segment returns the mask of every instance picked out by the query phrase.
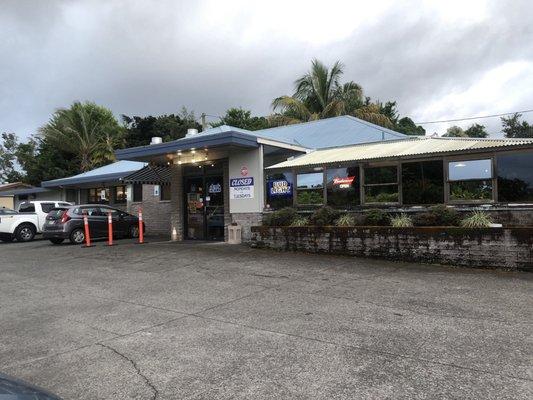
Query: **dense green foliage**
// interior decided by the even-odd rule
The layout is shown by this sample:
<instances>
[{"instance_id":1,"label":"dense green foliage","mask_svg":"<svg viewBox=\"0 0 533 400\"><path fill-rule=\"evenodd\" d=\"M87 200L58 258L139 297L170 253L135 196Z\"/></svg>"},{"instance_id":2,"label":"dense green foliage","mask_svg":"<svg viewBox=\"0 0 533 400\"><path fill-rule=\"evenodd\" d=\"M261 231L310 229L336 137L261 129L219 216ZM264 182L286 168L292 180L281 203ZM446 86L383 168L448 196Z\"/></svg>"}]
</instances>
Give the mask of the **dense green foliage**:
<instances>
[{"instance_id":1,"label":"dense green foliage","mask_svg":"<svg viewBox=\"0 0 533 400\"><path fill-rule=\"evenodd\" d=\"M459 224L460 218L456 210L452 208L448 207L444 205L437 205L429 208L427 212L420 213L416 215L413 219L414 225L419 226L456 226Z\"/></svg>"},{"instance_id":2,"label":"dense green foliage","mask_svg":"<svg viewBox=\"0 0 533 400\"><path fill-rule=\"evenodd\" d=\"M185 136L188 128L193 128L201 130L201 125L197 122L193 112L189 112L184 108L177 114L168 114L157 116L148 116L144 117L136 116L130 117L122 114L122 120L125 127L125 147L134 147L148 145L152 137L160 137L165 141L169 141L181 138Z\"/></svg>"},{"instance_id":3,"label":"dense green foliage","mask_svg":"<svg viewBox=\"0 0 533 400\"><path fill-rule=\"evenodd\" d=\"M13 133L1 133L2 142L0 144L0 183L16 182L21 180L22 176L15 168L16 160L16 152L18 145L18 137Z\"/></svg>"},{"instance_id":4,"label":"dense green foliage","mask_svg":"<svg viewBox=\"0 0 533 400\"><path fill-rule=\"evenodd\" d=\"M487 133L484 125L478 124L473 124L465 130L457 126L453 126L447 129L447 130L443 137L463 137L480 138L484 138L488 137L488 133Z\"/></svg>"},{"instance_id":5,"label":"dense green foliage","mask_svg":"<svg viewBox=\"0 0 533 400\"><path fill-rule=\"evenodd\" d=\"M520 121L522 114L516 113L509 117L501 117L502 125L502 130L507 138L533 138L533 126L525 121Z\"/></svg>"},{"instance_id":6,"label":"dense green foliage","mask_svg":"<svg viewBox=\"0 0 533 400\"><path fill-rule=\"evenodd\" d=\"M291 207L288 207L269 213L263 215L263 219L262 224L268 226L290 226L295 219L296 219L298 215L296 209Z\"/></svg>"},{"instance_id":7,"label":"dense green foliage","mask_svg":"<svg viewBox=\"0 0 533 400\"><path fill-rule=\"evenodd\" d=\"M407 215L402 213L403 214L391 217L390 222L392 227L404 228L413 226L413 222L410 216Z\"/></svg>"},{"instance_id":8,"label":"dense green foliage","mask_svg":"<svg viewBox=\"0 0 533 400\"><path fill-rule=\"evenodd\" d=\"M313 213L309 219L310 224L314 226L329 226L334 225L335 221L339 216L339 212L331 207L327 206L322 206L324 207L317 208Z\"/></svg>"},{"instance_id":9,"label":"dense green foliage","mask_svg":"<svg viewBox=\"0 0 533 400\"><path fill-rule=\"evenodd\" d=\"M369 209L364 212L364 218L365 225L374 226L385 226L390 224L390 218L387 213L380 209Z\"/></svg>"},{"instance_id":10,"label":"dense green foliage","mask_svg":"<svg viewBox=\"0 0 533 400\"><path fill-rule=\"evenodd\" d=\"M252 131L269 128L268 120L264 117L257 117L251 115L251 111L240 108L231 108L226 111L226 113L220 120L220 122L213 123L209 124L213 127L217 127L223 125L227 125Z\"/></svg>"}]
</instances>

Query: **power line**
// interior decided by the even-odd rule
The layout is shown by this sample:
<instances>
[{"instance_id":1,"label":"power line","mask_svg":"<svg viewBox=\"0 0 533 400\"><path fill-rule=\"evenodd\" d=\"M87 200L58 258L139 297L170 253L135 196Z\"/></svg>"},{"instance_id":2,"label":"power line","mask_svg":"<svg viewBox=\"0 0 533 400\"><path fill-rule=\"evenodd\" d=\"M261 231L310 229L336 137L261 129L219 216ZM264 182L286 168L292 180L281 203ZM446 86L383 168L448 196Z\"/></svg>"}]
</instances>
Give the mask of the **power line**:
<instances>
[{"instance_id":1,"label":"power line","mask_svg":"<svg viewBox=\"0 0 533 400\"><path fill-rule=\"evenodd\" d=\"M469 120L482 119L487 118L500 117L508 115L517 114L515 113L521 114L526 113L533 112L533 108L529 110L524 110L520 111L497 114L481 116L470 117L455 119L445 120L433 121L419 122L415 122L415 124L421 125L428 124L443 123L452 122L456 122Z\"/></svg>"}]
</instances>

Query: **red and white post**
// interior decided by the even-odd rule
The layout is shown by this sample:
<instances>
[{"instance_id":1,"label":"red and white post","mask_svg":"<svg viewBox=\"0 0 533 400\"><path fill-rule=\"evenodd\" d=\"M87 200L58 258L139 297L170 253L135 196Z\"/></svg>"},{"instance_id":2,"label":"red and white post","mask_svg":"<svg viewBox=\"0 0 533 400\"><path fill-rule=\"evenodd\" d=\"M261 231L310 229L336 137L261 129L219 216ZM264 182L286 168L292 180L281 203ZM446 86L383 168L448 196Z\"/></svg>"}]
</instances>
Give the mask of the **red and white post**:
<instances>
[{"instance_id":1,"label":"red and white post","mask_svg":"<svg viewBox=\"0 0 533 400\"><path fill-rule=\"evenodd\" d=\"M113 235L112 218L112 214L110 211L108 214L108 246L112 246L114 245L113 240Z\"/></svg>"},{"instance_id":2,"label":"red and white post","mask_svg":"<svg viewBox=\"0 0 533 400\"><path fill-rule=\"evenodd\" d=\"M84 247L93 247L93 245L91 243L89 226L88 217L86 213L84 213L83 216L84 229L85 241L85 245L81 246Z\"/></svg>"},{"instance_id":3,"label":"red and white post","mask_svg":"<svg viewBox=\"0 0 533 400\"><path fill-rule=\"evenodd\" d=\"M139 244L144 244L144 230L143 219L142 208L139 208L138 214L139 228Z\"/></svg>"}]
</instances>

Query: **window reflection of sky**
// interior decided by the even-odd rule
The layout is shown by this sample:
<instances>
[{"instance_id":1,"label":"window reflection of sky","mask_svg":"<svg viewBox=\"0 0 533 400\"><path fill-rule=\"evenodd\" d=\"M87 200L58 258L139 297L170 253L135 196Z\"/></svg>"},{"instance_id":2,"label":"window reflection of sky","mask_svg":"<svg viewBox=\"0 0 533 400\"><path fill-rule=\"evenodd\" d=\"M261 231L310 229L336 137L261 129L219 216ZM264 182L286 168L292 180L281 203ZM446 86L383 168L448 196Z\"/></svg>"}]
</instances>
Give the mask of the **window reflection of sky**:
<instances>
[{"instance_id":1,"label":"window reflection of sky","mask_svg":"<svg viewBox=\"0 0 533 400\"><path fill-rule=\"evenodd\" d=\"M488 179L492 178L492 164L490 158L485 160L475 160L467 161L449 162L449 180L454 181L460 180L479 179Z\"/></svg>"},{"instance_id":2,"label":"window reflection of sky","mask_svg":"<svg viewBox=\"0 0 533 400\"><path fill-rule=\"evenodd\" d=\"M323 173L319 173L298 174L297 177L297 182L298 188L317 188L322 187L323 183Z\"/></svg>"}]
</instances>

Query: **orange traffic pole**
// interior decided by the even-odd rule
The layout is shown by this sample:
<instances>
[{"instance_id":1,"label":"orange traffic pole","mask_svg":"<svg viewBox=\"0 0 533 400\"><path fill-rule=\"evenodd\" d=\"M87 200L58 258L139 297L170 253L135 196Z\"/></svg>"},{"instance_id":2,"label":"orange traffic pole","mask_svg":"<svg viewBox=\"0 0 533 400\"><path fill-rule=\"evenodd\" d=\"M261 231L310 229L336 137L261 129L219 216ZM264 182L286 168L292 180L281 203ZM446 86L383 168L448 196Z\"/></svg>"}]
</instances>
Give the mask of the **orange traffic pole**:
<instances>
[{"instance_id":1,"label":"orange traffic pole","mask_svg":"<svg viewBox=\"0 0 533 400\"><path fill-rule=\"evenodd\" d=\"M113 236L112 219L112 215L110 211L108 214L108 246L113 246Z\"/></svg>"},{"instance_id":2,"label":"orange traffic pole","mask_svg":"<svg viewBox=\"0 0 533 400\"><path fill-rule=\"evenodd\" d=\"M139 244L143 244L144 242L144 232L143 221L142 208L139 208L139 212L138 210L139 216L138 218L139 222Z\"/></svg>"},{"instance_id":3,"label":"orange traffic pole","mask_svg":"<svg viewBox=\"0 0 533 400\"><path fill-rule=\"evenodd\" d=\"M83 216L84 228L85 236L85 240L86 244L81 247L93 247L93 245L91 245L90 232L89 228L88 217L86 213L84 213Z\"/></svg>"}]
</instances>

